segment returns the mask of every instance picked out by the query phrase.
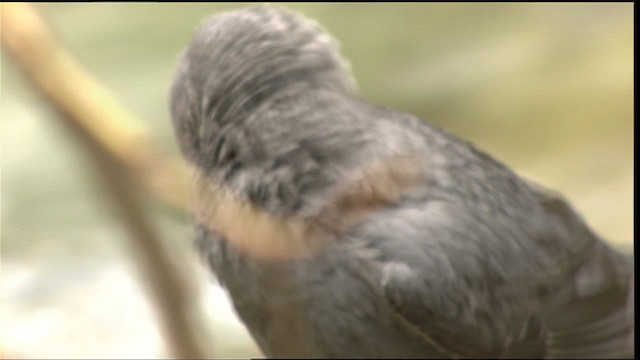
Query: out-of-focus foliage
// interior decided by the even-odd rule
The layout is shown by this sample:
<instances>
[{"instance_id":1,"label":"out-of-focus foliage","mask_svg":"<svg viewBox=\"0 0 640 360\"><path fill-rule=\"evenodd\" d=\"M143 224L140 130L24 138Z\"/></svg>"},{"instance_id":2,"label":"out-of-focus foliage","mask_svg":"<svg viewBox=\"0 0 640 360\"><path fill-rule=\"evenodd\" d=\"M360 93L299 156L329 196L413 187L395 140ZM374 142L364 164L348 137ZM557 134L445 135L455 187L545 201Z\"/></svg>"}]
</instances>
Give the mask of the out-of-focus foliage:
<instances>
[{"instance_id":1,"label":"out-of-focus foliage","mask_svg":"<svg viewBox=\"0 0 640 360\"><path fill-rule=\"evenodd\" d=\"M320 21L340 42L364 96L372 102L413 113L466 138L520 172L564 193L599 233L620 246L631 246L633 238L633 4L533 4L475 4L471 3L413 4L294 4L284 4ZM104 204L80 147L51 117L56 116L27 83L3 51L1 75L2 237L0 347L26 356L93 357L147 357L161 355L162 347L142 293L128 275L131 267L122 248L125 234ZM73 3L36 5L57 35L80 62L153 129L153 137L170 153L178 156L167 112L167 92L180 51L184 48L201 20L218 11L245 6L241 4L192 4ZM210 288L211 315L216 318L215 341L218 357L255 356L259 354L224 305L218 288ZM190 217L163 212L152 200L147 204L158 226L180 253L190 253Z\"/></svg>"}]
</instances>

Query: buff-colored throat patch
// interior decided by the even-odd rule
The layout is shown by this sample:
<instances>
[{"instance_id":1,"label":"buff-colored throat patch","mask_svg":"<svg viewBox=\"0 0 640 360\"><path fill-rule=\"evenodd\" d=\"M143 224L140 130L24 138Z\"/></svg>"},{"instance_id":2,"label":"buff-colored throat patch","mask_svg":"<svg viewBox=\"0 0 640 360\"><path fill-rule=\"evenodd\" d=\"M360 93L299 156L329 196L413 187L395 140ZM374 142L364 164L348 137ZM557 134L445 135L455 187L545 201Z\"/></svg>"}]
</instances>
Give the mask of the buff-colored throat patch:
<instances>
[{"instance_id":1,"label":"buff-colored throat patch","mask_svg":"<svg viewBox=\"0 0 640 360\"><path fill-rule=\"evenodd\" d=\"M339 235L359 224L374 212L393 204L408 188L424 181L424 173L416 156L394 156L381 161L376 161L357 170L344 182L338 185L331 191L326 204L311 216L277 216L241 199L226 188L202 175L199 180L199 191L196 203L196 214L200 222L240 250L254 257L267 260L279 261L309 257L329 243L338 239Z\"/></svg>"}]
</instances>

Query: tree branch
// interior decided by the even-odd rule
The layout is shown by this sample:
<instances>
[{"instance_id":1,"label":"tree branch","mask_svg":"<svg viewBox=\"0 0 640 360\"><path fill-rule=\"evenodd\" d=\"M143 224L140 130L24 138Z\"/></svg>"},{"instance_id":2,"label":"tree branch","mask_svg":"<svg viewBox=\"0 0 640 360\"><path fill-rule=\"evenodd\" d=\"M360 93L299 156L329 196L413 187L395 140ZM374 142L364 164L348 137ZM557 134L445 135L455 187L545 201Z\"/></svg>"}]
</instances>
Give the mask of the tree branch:
<instances>
[{"instance_id":1,"label":"tree branch","mask_svg":"<svg viewBox=\"0 0 640 360\"><path fill-rule=\"evenodd\" d=\"M20 3L2 3L2 27L1 34L2 44L38 89L52 105L66 114L62 119L86 141L94 142L125 166L156 196L170 205L182 209L187 208L188 182L188 170L184 164L163 154L154 146L143 123L116 101L107 89L89 74L55 41L43 21L30 5Z\"/></svg>"},{"instance_id":2,"label":"tree branch","mask_svg":"<svg viewBox=\"0 0 640 360\"><path fill-rule=\"evenodd\" d=\"M171 205L185 209L187 189L185 166L176 161L172 161L153 148L140 122L114 100L105 88L81 69L69 54L54 41L43 21L29 5L17 3L3 3L1 9L2 30L1 35L2 44L50 104L63 115L59 117L86 147L92 158L113 207L130 234L133 254L148 291L156 305L163 332L169 343L169 349L176 358L206 358L208 354L202 341L203 334L207 334L197 314L198 306L193 303L195 286L184 271L188 266L179 267L174 262L157 232L153 227L136 195L137 184L132 177L141 181L142 185ZM156 179L171 179L162 182Z\"/></svg>"}]
</instances>

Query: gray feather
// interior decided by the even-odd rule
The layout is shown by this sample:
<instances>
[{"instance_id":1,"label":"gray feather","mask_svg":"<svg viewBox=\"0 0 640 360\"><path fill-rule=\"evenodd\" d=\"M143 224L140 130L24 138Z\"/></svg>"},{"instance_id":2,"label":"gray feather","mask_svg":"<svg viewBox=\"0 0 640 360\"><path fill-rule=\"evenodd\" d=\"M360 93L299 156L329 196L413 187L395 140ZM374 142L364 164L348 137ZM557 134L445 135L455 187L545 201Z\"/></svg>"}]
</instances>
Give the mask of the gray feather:
<instances>
[{"instance_id":1,"label":"gray feather","mask_svg":"<svg viewBox=\"0 0 640 360\"><path fill-rule=\"evenodd\" d=\"M633 262L607 246L561 196L525 180L474 146L413 116L369 104L358 95L347 64L339 54L335 41L316 24L292 12L265 6L219 14L204 22L182 57L171 91L171 110L175 133L185 158L202 173L205 182L216 182L256 209L280 218L304 219L334 235L331 241L310 257L278 262L255 258L243 252L204 222L197 225L197 246L229 293L237 311L266 356L341 357L633 357ZM412 154L419 182L404 186L401 193L350 221L354 209L334 205L336 189L350 189L348 181L373 163L399 155Z\"/></svg>"}]
</instances>

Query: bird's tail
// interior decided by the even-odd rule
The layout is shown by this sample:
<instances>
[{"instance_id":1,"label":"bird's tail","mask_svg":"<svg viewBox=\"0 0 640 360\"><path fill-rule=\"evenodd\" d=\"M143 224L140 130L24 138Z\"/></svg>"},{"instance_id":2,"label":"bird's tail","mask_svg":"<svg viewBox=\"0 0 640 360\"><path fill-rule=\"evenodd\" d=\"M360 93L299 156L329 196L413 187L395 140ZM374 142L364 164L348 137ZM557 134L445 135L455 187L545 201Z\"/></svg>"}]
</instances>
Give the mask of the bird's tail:
<instances>
[{"instance_id":1,"label":"bird's tail","mask_svg":"<svg viewBox=\"0 0 640 360\"><path fill-rule=\"evenodd\" d=\"M547 323L549 334L547 346L548 351L547 355L551 358L634 358L634 282L633 257L616 251L602 244L602 251L598 251L578 272L574 282L574 294L572 300L551 312L547 317Z\"/></svg>"}]
</instances>

